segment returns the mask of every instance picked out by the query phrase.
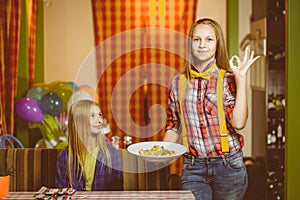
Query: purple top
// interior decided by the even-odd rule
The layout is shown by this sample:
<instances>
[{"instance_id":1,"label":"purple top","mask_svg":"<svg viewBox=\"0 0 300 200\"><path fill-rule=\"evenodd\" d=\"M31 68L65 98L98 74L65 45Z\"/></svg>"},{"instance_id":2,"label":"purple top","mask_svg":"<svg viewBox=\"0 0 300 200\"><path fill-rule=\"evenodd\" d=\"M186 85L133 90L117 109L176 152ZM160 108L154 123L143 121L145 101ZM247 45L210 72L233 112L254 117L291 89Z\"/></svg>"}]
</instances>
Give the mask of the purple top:
<instances>
[{"instance_id":1,"label":"purple top","mask_svg":"<svg viewBox=\"0 0 300 200\"><path fill-rule=\"evenodd\" d=\"M106 165L102 165L101 161L102 157L102 154L99 150L98 156L96 162L94 180L92 188L93 191L116 190L123 190L123 179L122 164L118 150L109 144L106 144L110 152L112 165L111 171ZM70 187L69 181L68 168L68 151L66 147L59 155L56 164L56 188L65 188ZM79 191L85 191L85 181L84 177L80 177L82 178L74 184L73 188ZM74 173L73 175L73 180L76 180Z\"/></svg>"}]
</instances>

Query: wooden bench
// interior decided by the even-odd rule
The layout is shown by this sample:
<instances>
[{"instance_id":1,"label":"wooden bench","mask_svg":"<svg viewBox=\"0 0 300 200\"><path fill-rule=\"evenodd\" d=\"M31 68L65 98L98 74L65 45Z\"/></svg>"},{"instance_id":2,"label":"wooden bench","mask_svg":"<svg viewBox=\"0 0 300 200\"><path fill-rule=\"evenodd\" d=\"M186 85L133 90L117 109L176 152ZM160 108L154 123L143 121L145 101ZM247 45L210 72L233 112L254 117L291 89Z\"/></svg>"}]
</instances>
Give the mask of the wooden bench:
<instances>
[{"instance_id":1,"label":"wooden bench","mask_svg":"<svg viewBox=\"0 0 300 200\"><path fill-rule=\"evenodd\" d=\"M61 150L55 149L29 148L9 148L5 149L0 149L0 162L5 164L6 167L13 166L13 173L10 180L10 191L14 192L17 191L37 191L42 186L51 187L55 187L56 162L57 156ZM169 185L169 167L164 167L154 163L147 162L129 153L125 150L120 150L120 154L122 158L124 175L124 190L158 190L175 189L174 187Z\"/></svg>"},{"instance_id":2,"label":"wooden bench","mask_svg":"<svg viewBox=\"0 0 300 200\"><path fill-rule=\"evenodd\" d=\"M61 150L53 149L24 148L8 148L6 149L0 149L0 159L1 163L5 163L5 166L8 168L12 167L13 173L10 179L10 191L35 191L39 189L43 185L50 187L55 187L55 171L56 159L58 154Z\"/></svg>"}]
</instances>

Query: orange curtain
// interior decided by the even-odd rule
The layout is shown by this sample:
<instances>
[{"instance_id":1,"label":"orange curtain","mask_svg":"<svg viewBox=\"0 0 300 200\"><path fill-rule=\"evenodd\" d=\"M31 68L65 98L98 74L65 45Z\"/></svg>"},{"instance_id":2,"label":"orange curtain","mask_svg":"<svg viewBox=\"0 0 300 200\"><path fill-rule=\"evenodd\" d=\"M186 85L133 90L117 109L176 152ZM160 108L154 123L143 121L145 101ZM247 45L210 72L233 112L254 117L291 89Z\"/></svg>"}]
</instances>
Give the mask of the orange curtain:
<instances>
[{"instance_id":1,"label":"orange curtain","mask_svg":"<svg viewBox=\"0 0 300 200\"><path fill-rule=\"evenodd\" d=\"M131 135L134 143L147 140L162 140L164 131L165 113L167 98L167 84L175 74L183 70L184 64L185 44L189 29L195 19L196 4L197 0L117 0L113 1L107 0L100 1L92 0L96 52L97 58L99 103L104 114L111 126L112 131L110 135L118 135L122 142L125 135ZM163 108L158 108L155 104L161 105Z\"/></svg>"},{"instance_id":2,"label":"orange curtain","mask_svg":"<svg viewBox=\"0 0 300 200\"><path fill-rule=\"evenodd\" d=\"M0 116L0 134L7 133L14 134L15 119L15 107L17 92L17 85L18 69L19 57L20 35L21 23L26 23L28 32L26 40L28 41L28 65L28 86L32 88L34 80L34 76L36 48L36 33L38 0L27 0L26 2L19 0L0 0L1 14L0 39L1 43L0 48L1 63L0 78L1 97L0 108L1 109ZM22 6L26 5L26 19L22 19Z\"/></svg>"},{"instance_id":3,"label":"orange curtain","mask_svg":"<svg viewBox=\"0 0 300 200\"><path fill-rule=\"evenodd\" d=\"M28 85L30 89L32 87L34 83L35 67L36 48L36 44L37 24L37 14L38 0L27 0L27 10L28 32L29 30L28 37L28 42L29 40L28 47Z\"/></svg>"},{"instance_id":4,"label":"orange curtain","mask_svg":"<svg viewBox=\"0 0 300 200\"><path fill-rule=\"evenodd\" d=\"M20 29L21 17L22 5L22 1L18 0L0 0L1 12L1 27L0 36L1 44L0 48L1 62L0 78L1 96L2 114L1 118L2 122L2 132L14 134L14 108L17 88L17 75L18 61L19 49Z\"/></svg>"},{"instance_id":5,"label":"orange curtain","mask_svg":"<svg viewBox=\"0 0 300 200\"><path fill-rule=\"evenodd\" d=\"M166 103L167 103L167 86L173 76L177 73L182 72L184 66L186 41L189 29L195 19L196 7L197 0L114 0L116 1L106 0L100 1L92 0L96 53L98 77L98 82L99 102L101 109L111 126L112 131L109 136L118 135L121 139L121 148L124 135L132 135L134 143L149 140L162 140L164 131ZM182 158L171 165L171 173L181 173ZM157 104L163 107L157 108Z\"/></svg>"}]
</instances>

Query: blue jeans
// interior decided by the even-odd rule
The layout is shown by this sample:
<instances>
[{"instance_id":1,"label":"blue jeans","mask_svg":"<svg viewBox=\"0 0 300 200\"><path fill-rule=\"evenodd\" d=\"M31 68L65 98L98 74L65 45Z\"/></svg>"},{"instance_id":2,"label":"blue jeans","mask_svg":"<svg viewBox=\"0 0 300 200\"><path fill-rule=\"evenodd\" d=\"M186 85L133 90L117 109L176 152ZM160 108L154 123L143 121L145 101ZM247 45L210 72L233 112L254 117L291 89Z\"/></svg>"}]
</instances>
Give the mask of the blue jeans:
<instances>
[{"instance_id":1,"label":"blue jeans","mask_svg":"<svg viewBox=\"0 0 300 200\"><path fill-rule=\"evenodd\" d=\"M248 178L245 164L244 163L242 150L230 153L224 156L216 157L207 157L205 158L197 157L187 154L184 155L184 161L182 175L182 189L191 190L197 200L242 200L245 193L247 189L248 183Z\"/></svg>"}]
</instances>

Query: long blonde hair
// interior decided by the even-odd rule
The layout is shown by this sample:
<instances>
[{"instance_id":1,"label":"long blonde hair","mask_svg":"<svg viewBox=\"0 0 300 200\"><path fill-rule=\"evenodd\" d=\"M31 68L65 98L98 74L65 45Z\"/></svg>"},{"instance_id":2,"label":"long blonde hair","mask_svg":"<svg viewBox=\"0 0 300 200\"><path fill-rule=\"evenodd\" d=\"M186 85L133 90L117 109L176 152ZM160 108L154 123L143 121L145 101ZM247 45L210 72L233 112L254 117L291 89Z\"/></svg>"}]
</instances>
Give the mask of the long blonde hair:
<instances>
[{"instance_id":1,"label":"long blonde hair","mask_svg":"<svg viewBox=\"0 0 300 200\"><path fill-rule=\"evenodd\" d=\"M195 58L192 52L192 38L195 27L200 24L204 24L208 25L212 27L215 33L217 42L216 47L216 52L215 57L217 66L226 70L230 69L229 68L229 61L226 44L225 41L222 29L219 23L212 19L206 18L202 18L193 23L189 33L187 49L186 50L186 58L185 68L183 73L183 75L184 73L189 81L191 76L190 72L193 66Z\"/></svg>"},{"instance_id":2,"label":"long blonde hair","mask_svg":"<svg viewBox=\"0 0 300 200\"><path fill-rule=\"evenodd\" d=\"M69 179L70 185L73 186L75 181L79 181L84 174L83 172L84 162L83 164L84 156L84 152L87 152L87 149L85 145L88 140L91 133L90 118L90 108L94 105L99 106L95 102L88 100L82 100L77 102L72 105L69 111L68 118L68 169ZM106 144L106 142L103 134L99 133L96 139L96 143L103 155L101 160L102 166L105 165L111 170L111 160L110 153ZM75 176L75 180L73 180L73 173Z\"/></svg>"}]
</instances>

